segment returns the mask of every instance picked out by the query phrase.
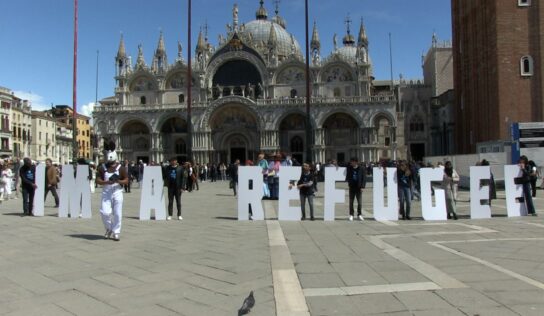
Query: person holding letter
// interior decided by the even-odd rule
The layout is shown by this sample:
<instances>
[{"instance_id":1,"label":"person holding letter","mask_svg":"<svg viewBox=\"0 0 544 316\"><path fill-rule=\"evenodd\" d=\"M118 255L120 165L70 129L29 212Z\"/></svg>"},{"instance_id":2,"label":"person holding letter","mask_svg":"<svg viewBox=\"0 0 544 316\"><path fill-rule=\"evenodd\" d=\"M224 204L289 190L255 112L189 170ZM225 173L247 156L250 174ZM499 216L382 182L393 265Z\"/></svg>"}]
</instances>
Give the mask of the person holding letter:
<instances>
[{"instance_id":1,"label":"person holding letter","mask_svg":"<svg viewBox=\"0 0 544 316\"><path fill-rule=\"evenodd\" d=\"M301 210L302 214L301 221L306 219L305 205L307 199L309 204L310 212L310 218L313 222L315 220L314 213L314 206L313 202L314 196L314 185L316 180L315 177L311 171L309 163L304 163L302 167L302 173L300 178L297 183L297 187L299 190L301 206ZM290 190L293 186L291 183L289 187Z\"/></svg>"},{"instance_id":2,"label":"person holding letter","mask_svg":"<svg viewBox=\"0 0 544 316\"><path fill-rule=\"evenodd\" d=\"M356 197L358 203L357 210L357 216L359 220L363 221L362 212L362 192L366 185L366 176L364 168L359 166L358 159L354 157L350 159L350 164L347 168L346 175L346 182L348 182L349 190L349 221L353 221L354 211L354 200Z\"/></svg>"},{"instance_id":3,"label":"person holding letter","mask_svg":"<svg viewBox=\"0 0 544 316\"><path fill-rule=\"evenodd\" d=\"M35 183L36 173L36 167L32 164L32 160L27 157L23 159L24 165L20 168L19 172L20 176L22 182L23 204L24 215L33 216L33 204L35 191L37 187Z\"/></svg>"},{"instance_id":4,"label":"person holding letter","mask_svg":"<svg viewBox=\"0 0 544 316\"><path fill-rule=\"evenodd\" d=\"M398 168L397 172L398 188L398 193L400 205L400 215L402 216L402 220L411 220L410 214L411 206L411 191L413 180L413 176L411 171L406 161L401 161Z\"/></svg>"},{"instance_id":5,"label":"person holding letter","mask_svg":"<svg viewBox=\"0 0 544 316\"><path fill-rule=\"evenodd\" d=\"M164 169L163 176L164 181L165 185L168 189L168 215L167 220L171 220L173 213L173 201L175 197L175 201L176 199L177 215L179 220L183 219L181 215L181 193L186 189L188 176L187 173L182 166L178 165L177 158L173 157L170 160L170 164Z\"/></svg>"},{"instance_id":6,"label":"person holding letter","mask_svg":"<svg viewBox=\"0 0 544 316\"><path fill-rule=\"evenodd\" d=\"M116 156L110 153L104 168L100 168L99 173L99 177L97 177L96 182L103 187L101 199L102 199L100 211L103 223L106 229L105 238L113 237L114 241L119 241L120 237L122 216L123 196L123 186L128 185L128 176L126 172L126 168L121 168L121 166L114 157Z\"/></svg>"},{"instance_id":7,"label":"person holding letter","mask_svg":"<svg viewBox=\"0 0 544 316\"><path fill-rule=\"evenodd\" d=\"M453 217L454 220L458 220L455 208L455 186L459 181L459 176L455 170L454 170L450 161L446 161L444 168L444 175L442 185L445 192L446 202L447 216L449 220Z\"/></svg>"},{"instance_id":8,"label":"person holding letter","mask_svg":"<svg viewBox=\"0 0 544 316\"><path fill-rule=\"evenodd\" d=\"M524 199L528 214L533 216L537 216L534 206L532 198L531 182L530 177L533 172L532 168L529 163L527 157L524 155L520 157L518 163L519 167L522 173L522 176L520 181L521 183L516 182L516 184L522 184Z\"/></svg>"}]
</instances>

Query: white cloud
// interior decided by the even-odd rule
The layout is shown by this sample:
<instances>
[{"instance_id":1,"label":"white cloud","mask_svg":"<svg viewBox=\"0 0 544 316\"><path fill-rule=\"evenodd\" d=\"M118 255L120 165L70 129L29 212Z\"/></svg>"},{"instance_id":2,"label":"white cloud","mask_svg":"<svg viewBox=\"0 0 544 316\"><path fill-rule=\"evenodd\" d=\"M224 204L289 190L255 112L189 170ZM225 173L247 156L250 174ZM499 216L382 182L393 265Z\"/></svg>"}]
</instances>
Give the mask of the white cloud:
<instances>
[{"instance_id":1,"label":"white cloud","mask_svg":"<svg viewBox=\"0 0 544 316\"><path fill-rule=\"evenodd\" d=\"M92 114L95 104L96 106L95 102L92 102L85 104L78 107L78 113L88 116L91 118L90 123L93 124Z\"/></svg>"},{"instance_id":2,"label":"white cloud","mask_svg":"<svg viewBox=\"0 0 544 316\"><path fill-rule=\"evenodd\" d=\"M87 116L92 117L92 112L94 108L95 104L95 102L90 102L79 107L78 112L82 114Z\"/></svg>"},{"instance_id":3,"label":"white cloud","mask_svg":"<svg viewBox=\"0 0 544 316\"><path fill-rule=\"evenodd\" d=\"M31 102L32 110L39 110L37 111L47 110L51 108L51 105L46 104L43 96L34 93L30 91L27 92L23 91L14 91L14 95L23 100L27 100Z\"/></svg>"}]
</instances>

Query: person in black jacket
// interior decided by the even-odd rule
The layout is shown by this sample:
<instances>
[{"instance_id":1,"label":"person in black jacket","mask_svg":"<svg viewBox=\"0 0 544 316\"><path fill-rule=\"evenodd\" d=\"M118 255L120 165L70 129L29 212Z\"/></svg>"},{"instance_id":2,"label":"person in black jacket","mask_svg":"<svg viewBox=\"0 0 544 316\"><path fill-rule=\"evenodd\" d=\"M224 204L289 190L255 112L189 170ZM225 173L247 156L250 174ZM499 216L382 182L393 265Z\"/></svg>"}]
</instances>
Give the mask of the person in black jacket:
<instances>
[{"instance_id":1,"label":"person in black jacket","mask_svg":"<svg viewBox=\"0 0 544 316\"><path fill-rule=\"evenodd\" d=\"M167 220L171 220L173 212L173 200L175 197L176 203L178 220L182 220L183 219L181 215L181 194L185 190L187 183L187 173L182 166L178 166L177 158L174 157L170 159L170 164L163 169L163 177L165 185L168 189L168 215Z\"/></svg>"},{"instance_id":2,"label":"person in black jacket","mask_svg":"<svg viewBox=\"0 0 544 316\"><path fill-rule=\"evenodd\" d=\"M363 220L362 213L362 192L366 185L366 174L364 168L360 167L359 163L357 158L351 158L350 163L347 168L346 177L346 182L348 182L349 190L349 210L350 214L349 219L351 221L353 220L354 210L354 200L356 197L358 203L357 210L357 216L359 220Z\"/></svg>"},{"instance_id":3,"label":"person in black jacket","mask_svg":"<svg viewBox=\"0 0 544 316\"><path fill-rule=\"evenodd\" d=\"M398 196L399 198L400 208L399 212L402 217L402 220L410 220L411 200L411 191L413 180L413 176L411 171L406 161L401 161L397 169Z\"/></svg>"},{"instance_id":4,"label":"person in black jacket","mask_svg":"<svg viewBox=\"0 0 544 316\"><path fill-rule=\"evenodd\" d=\"M302 171L301 176L297 183L297 187L299 191L301 206L301 210L302 214L301 221L306 219L305 205L307 199L310 209L310 218L312 221L315 220L314 215L314 206L313 202L315 190L314 189L315 182L316 180L314 175L311 171L310 165L308 163L304 163L302 167ZM291 190L292 185L290 185Z\"/></svg>"},{"instance_id":5,"label":"person in black jacket","mask_svg":"<svg viewBox=\"0 0 544 316\"><path fill-rule=\"evenodd\" d=\"M521 177L524 199L525 204L529 215L537 216L534 206L532 198L531 185L530 177L533 172L532 168L530 165L526 156L521 156L518 162L519 167L522 172L522 177Z\"/></svg>"},{"instance_id":6,"label":"person in black jacket","mask_svg":"<svg viewBox=\"0 0 544 316\"><path fill-rule=\"evenodd\" d=\"M228 174L231 180L230 181L229 185L233 190L234 196L238 195L237 194L238 178L238 169L240 164L240 160L236 159L234 163L229 166L228 170Z\"/></svg>"},{"instance_id":7,"label":"person in black jacket","mask_svg":"<svg viewBox=\"0 0 544 316\"><path fill-rule=\"evenodd\" d=\"M23 205L24 215L33 216L33 203L35 191L37 187L35 183L36 169L32 162L30 158L27 157L23 159L24 165L20 168L19 173L21 180L22 185Z\"/></svg>"}]
</instances>

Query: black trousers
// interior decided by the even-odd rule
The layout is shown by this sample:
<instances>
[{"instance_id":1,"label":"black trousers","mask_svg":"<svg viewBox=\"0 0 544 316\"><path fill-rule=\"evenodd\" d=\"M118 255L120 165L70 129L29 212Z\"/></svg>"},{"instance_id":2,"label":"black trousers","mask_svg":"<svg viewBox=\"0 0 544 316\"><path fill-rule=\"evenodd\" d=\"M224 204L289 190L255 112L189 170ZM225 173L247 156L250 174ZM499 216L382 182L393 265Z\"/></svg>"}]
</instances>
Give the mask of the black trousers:
<instances>
[{"instance_id":1,"label":"black trousers","mask_svg":"<svg viewBox=\"0 0 544 316\"><path fill-rule=\"evenodd\" d=\"M362 194L361 190L357 187L349 187L349 211L351 216L355 215L354 214L354 199L357 199L357 204L358 202L357 209L357 215L361 215L362 207Z\"/></svg>"},{"instance_id":2,"label":"black trousers","mask_svg":"<svg viewBox=\"0 0 544 316\"><path fill-rule=\"evenodd\" d=\"M181 190L176 188L175 186L170 186L172 187L168 187L168 215L172 217L173 211L173 201L175 197L176 202L177 212L177 216L181 216Z\"/></svg>"},{"instance_id":3,"label":"black trousers","mask_svg":"<svg viewBox=\"0 0 544 316\"><path fill-rule=\"evenodd\" d=\"M129 180L127 185L123 185L125 192L130 193L131 191L131 184L132 180L129 179Z\"/></svg>"},{"instance_id":4,"label":"black trousers","mask_svg":"<svg viewBox=\"0 0 544 316\"><path fill-rule=\"evenodd\" d=\"M35 193L35 189L32 187L27 187L23 186L22 190L23 198L23 206L24 214L27 215L32 215L33 207L33 202Z\"/></svg>"},{"instance_id":5,"label":"black trousers","mask_svg":"<svg viewBox=\"0 0 544 316\"><path fill-rule=\"evenodd\" d=\"M537 188L536 183L537 180L536 177L530 179L532 193L532 197L536 197L536 192Z\"/></svg>"},{"instance_id":6,"label":"black trousers","mask_svg":"<svg viewBox=\"0 0 544 316\"><path fill-rule=\"evenodd\" d=\"M58 207L59 205L59 198L57 193L56 186L52 185L54 186L46 186L44 196L44 201L46 200L48 192L51 191L52 194L54 198L55 202L55 206Z\"/></svg>"}]
</instances>

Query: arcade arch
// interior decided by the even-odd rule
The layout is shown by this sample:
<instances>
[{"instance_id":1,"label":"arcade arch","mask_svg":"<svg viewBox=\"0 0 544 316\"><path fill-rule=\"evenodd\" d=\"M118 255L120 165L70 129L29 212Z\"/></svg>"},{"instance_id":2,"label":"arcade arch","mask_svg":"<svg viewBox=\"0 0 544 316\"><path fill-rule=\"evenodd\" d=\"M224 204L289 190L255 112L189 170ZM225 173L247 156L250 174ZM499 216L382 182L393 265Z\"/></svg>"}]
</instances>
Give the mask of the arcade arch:
<instances>
[{"instance_id":1,"label":"arcade arch","mask_svg":"<svg viewBox=\"0 0 544 316\"><path fill-rule=\"evenodd\" d=\"M325 138L326 152L326 157L335 159L340 163L348 161L350 157L357 154L356 147L358 143L359 127L356 120L351 115L344 113L334 113L327 118L324 123L323 126Z\"/></svg>"},{"instance_id":2,"label":"arcade arch","mask_svg":"<svg viewBox=\"0 0 544 316\"><path fill-rule=\"evenodd\" d=\"M151 141L150 128L144 123L137 120L133 120L125 123L120 130L120 146L123 150L123 159L134 160L134 161L141 160L145 162L149 162L150 158Z\"/></svg>"},{"instance_id":3,"label":"arcade arch","mask_svg":"<svg viewBox=\"0 0 544 316\"><path fill-rule=\"evenodd\" d=\"M235 158L243 162L248 159L254 160L259 147L259 128L257 118L255 114L243 105L235 104L230 104L216 109L210 116L209 123L214 151L213 150L211 160L217 163L224 162L234 162Z\"/></svg>"}]
</instances>

